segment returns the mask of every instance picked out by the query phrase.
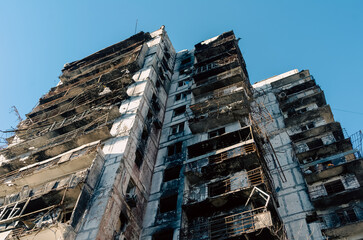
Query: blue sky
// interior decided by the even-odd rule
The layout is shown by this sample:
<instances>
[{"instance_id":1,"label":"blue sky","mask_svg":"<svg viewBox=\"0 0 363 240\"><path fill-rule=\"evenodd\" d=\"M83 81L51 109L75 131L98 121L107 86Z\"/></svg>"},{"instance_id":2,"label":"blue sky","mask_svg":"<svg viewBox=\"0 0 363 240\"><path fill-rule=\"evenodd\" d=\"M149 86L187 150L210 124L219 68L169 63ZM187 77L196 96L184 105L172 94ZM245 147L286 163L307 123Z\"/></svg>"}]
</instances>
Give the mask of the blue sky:
<instances>
[{"instance_id":1,"label":"blue sky","mask_svg":"<svg viewBox=\"0 0 363 240\"><path fill-rule=\"evenodd\" d=\"M350 134L362 129L363 111L363 76L360 71L363 65L363 2L359 0L339 1L330 0L326 1L244 1L240 0L216 1L211 0L189 1L114 1L68 0L58 1L0 0L0 78L1 88L0 101L0 130L5 130L17 126L17 119L14 113L9 113L12 105L16 106L22 116L35 106L39 98L58 82L58 78L65 63L80 59L96 51L127 38L135 32L135 24L138 19L137 31L154 31L164 24L176 50L190 49L198 42L212 37L229 30L234 30L236 36L241 38L239 44L245 59L252 83L296 68L309 70L323 89L337 121L340 121Z\"/></svg>"}]
</instances>

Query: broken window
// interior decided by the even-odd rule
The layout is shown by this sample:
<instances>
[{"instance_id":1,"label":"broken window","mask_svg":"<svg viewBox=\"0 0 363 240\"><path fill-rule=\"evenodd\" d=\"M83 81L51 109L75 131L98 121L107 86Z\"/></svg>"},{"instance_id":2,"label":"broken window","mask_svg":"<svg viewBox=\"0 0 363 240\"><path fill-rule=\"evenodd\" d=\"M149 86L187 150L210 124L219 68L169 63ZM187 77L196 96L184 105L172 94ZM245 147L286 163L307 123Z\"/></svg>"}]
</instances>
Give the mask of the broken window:
<instances>
[{"instance_id":1,"label":"broken window","mask_svg":"<svg viewBox=\"0 0 363 240\"><path fill-rule=\"evenodd\" d=\"M354 210L355 209L344 209L346 210L342 210L336 211L336 213L339 219L341 225L344 225L350 223L355 222L359 220Z\"/></svg>"},{"instance_id":2,"label":"broken window","mask_svg":"<svg viewBox=\"0 0 363 240\"><path fill-rule=\"evenodd\" d=\"M151 100L151 105L154 112L158 113L160 110L160 105L157 97L154 93Z\"/></svg>"},{"instance_id":3,"label":"broken window","mask_svg":"<svg viewBox=\"0 0 363 240\"><path fill-rule=\"evenodd\" d=\"M126 203L131 207L135 207L137 202L136 187L133 181L130 178L126 191L126 196L125 194L126 199Z\"/></svg>"},{"instance_id":4,"label":"broken window","mask_svg":"<svg viewBox=\"0 0 363 240\"><path fill-rule=\"evenodd\" d=\"M172 229L166 229L168 230L163 230L154 234L152 238L152 240L173 240L173 234L174 230Z\"/></svg>"},{"instance_id":5,"label":"broken window","mask_svg":"<svg viewBox=\"0 0 363 240\"><path fill-rule=\"evenodd\" d=\"M184 80L178 82L178 87L187 86L188 85L190 80L188 79Z\"/></svg>"},{"instance_id":6,"label":"broken window","mask_svg":"<svg viewBox=\"0 0 363 240\"><path fill-rule=\"evenodd\" d=\"M172 116L176 117L174 116L179 116L185 113L186 109L186 108L185 104L184 106L179 107L175 109L174 110L174 115Z\"/></svg>"},{"instance_id":7,"label":"broken window","mask_svg":"<svg viewBox=\"0 0 363 240\"><path fill-rule=\"evenodd\" d=\"M187 98L187 92L183 92L183 93L176 94L175 97L175 101L183 100Z\"/></svg>"},{"instance_id":8,"label":"broken window","mask_svg":"<svg viewBox=\"0 0 363 240\"><path fill-rule=\"evenodd\" d=\"M160 208L159 206L160 213L163 213L171 211L176 210L177 204L177 194L174 194L174 195L166 197L160 199Z\"/></svg>"},{"instance_id":9,"label":"broken window","mask_svg":"<svg viewBox=\"0 0 363 240\"><path fill-rule=\"evenodd\" d=\"M168 156L171 156L182 152L182 142L178 142L174 144L168 146Z\"/></svg>"},{"instance_id":10,"label":"broken window","mask_svg":"<svg viewBox=\"0 0 363 240\"><path fill-rule=\"evenodd\" d=\"M122 211L121 210L119 217L119 221L118 221L116 229L118 229L117 234L117 235L121 235L119 234L124 233L128 224L128 218L126 214Z\"/></svg>"},{"instance_id":11,"label":"broken window","mask_svg":"<svg viewBox=\"0 0 363 240\"><path fill-rule=\"evenodd\" d=\"M330 195L341 192L345 190L344 186L341 181L342 180L337 180L335 181L334 181L324 184L324 186L328 195Z\"/></svg>"},{"instance_id":12,"label":"broken window","mask_svg":"<svg viewBox=\"0 0 363 240\"><path fill-rule=\"evenodd\" d=\"M186 58L185 58L181 61L181 65L183 65L187 64L191 62L191 57L190 56Z\"/></svg>"},{"instance_id":13,"label":"broken window","mask_svg":"<svg viewBox=\"0 0 363 240\"><path fill-rule=\"evenodd\" d=\"M304 131L314 128L315 126L314 122L311 122L305 125L301 126L301 131Z\"/></svg>"},{"instance_id":14,"label":"broken window","mask_svg":"<svg viewBox=\"0 0 363 240\"><path fill-rule=\"evenodd\" d=\"M320 147L324 145L322 140L321 139L317 139L315 140L314 140L310 142L308 142L306 143L310 150L313 149Z\"/></svg>"},{"instance_id":15,"label":"broken window","mask_svg":"<svg viewBox=\"0 0 363 240\"><path fill-rule=\"evenodd\" d=\"M172 181L170 180L178 179L180 174L181 166L176 166L171 168L165 169L163 178L163 182Z\"/></svg>"},{"instance_id":16,"label":"broken window","mask_svg":"<svg viewBox=\"0 0 363 240\"><path fill-rule=\"evenodd\" d=\"M171 127L171 131L170 135L172 135L180 133L184 131L184 122L177 124Z\"/></svg>"},{"instance_id":17,"label":"broken window","mask_svg":"<svg viewBox=\"0 0 363 240\"><path fill-rule=\"evenodd\" d=\"M224 128L220 128L216 130L214 130L208 133L208 138L211 138L216 137L225 133L225 128L223 127Z\"/></svg>"},{"instance_id":18,"label":"broken window","mask_svg":"<svg viewBox=\"0 0 363 240\"><path fill-rule=\"evenodd\" d=\"M136 164L138 168L140 168L143 162L143 154L141 153L139 149L137 149L135 153L135 164Z\"/></svg>"}]
</instances>

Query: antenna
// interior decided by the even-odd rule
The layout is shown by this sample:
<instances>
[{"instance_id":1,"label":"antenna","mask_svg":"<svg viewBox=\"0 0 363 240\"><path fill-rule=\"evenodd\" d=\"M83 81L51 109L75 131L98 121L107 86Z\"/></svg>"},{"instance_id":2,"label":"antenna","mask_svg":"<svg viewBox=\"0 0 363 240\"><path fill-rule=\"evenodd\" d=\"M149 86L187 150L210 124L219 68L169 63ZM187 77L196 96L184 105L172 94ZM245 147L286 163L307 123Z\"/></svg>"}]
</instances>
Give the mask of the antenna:
<instances>
[{"instance_id":1,"label":"antenna","mask_svg":"<svg viewBox=\"0 0 363 240\"><path fill-rule=\"evenodd\" d=\"M135 29L135 33L133 34L136 34L137 30L138 19L136 19Z\"/></svg>"},{"instance_id":2,"label":"antenna","mask_svg":"<svg viewBox=\"0 0 363 240\"><path fill-rule=\"evenodd\" d=\"M12 105L11 110L10 112L14 112L17 117L19 122L23 121L23 120L20 115L16 107L14 105L13 107Z\"/></svg>"}]
</instances>

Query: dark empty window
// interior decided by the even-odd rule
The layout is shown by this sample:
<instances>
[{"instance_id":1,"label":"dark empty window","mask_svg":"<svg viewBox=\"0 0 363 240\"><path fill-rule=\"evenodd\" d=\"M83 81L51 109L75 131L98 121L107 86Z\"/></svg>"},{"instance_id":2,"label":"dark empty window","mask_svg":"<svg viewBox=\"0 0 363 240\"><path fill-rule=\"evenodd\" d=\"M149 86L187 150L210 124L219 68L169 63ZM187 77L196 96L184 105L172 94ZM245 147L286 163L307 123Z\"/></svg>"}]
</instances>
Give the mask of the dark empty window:
<instances>
[{"instance_id":1,"label":"dark empty window","mask_svg":"<svg viewBox=\"0 0 363 240\"><path fill-rule=\"evenodd\" d=\"M143 162L143 154L139 151L141 150L137 149L135 155L136 155L135 158L135 164L136 164L138 168L140 168Z\"/></svg>"},{"instance_id":2,"label":"dark empty window","mask_svg":"<svg viewBox=\"0 0 363 240\"><path fill-rule=\"evenodd\" d=\"M120 230L117 232L121 233L125 232L128 222L128 219L126 214L122 211L121 212L119 218L118 229Z\"/></svg>"},{"instance_id":3,"label":"dark empty window","mask_svg":"<svg viewBox=\"0 0 363 240\"><path fill-rule=\"evenodd\" d=\"M181 166L177 166L175 167L170 168L166 169L165 168L163 180L165 182L170 181L176 179L180 178L179 177L180 172L181 168Z\"/></svg>"},{"instance_id":4,"label":"dark empty window","mask_svg":"<svg viewBox=\"0 0 363 240\"><path fill-rule=\"evenodd\" d=\"M126 194L125 199L127 203L130 207L135 207L137 202L136 189L136 187L133 181L130 179L126 190Z\"/></svg>"},{"instance_id":5,"label":"dark empty window","mask_svg":"<svg viewBox=\"0 0 363 240\"><path fill-rule=\"evenodd\" d=\"M314 128L315 126L314 122L311 122L305 125L301 126L301 130L303 131L307 131L306 130Z\"/></svg>"},{"instance_id":6,"label":"dark empty window","mask_svg":"<svg viewBox=\"0 0 363 240\"><path fill-rule=\"evenodd\" d=\"M168 147L168 156L171 156L182 152L182 142L178 142L169 146Z\"/></svg>"},{"instance_id":7,"label":"dark empty window","mask_svg":"<svg viewBox=\"0 0 363 240\"><path fill-rule=\"evenodd\" d=\"M324 184L326 190L328 195L330 195L341 192L345 190L344 186L341 181L342 180L338 180Z\"/></svg>"},{"instance_id":8,"label":"dark empty window","mask_svg":"<svg viewBox=\"0 0 363 240\"><path fill-rule=\"evenodd\" d=\"M187 64L191 62L191 57L188 57L186 58L181 61L181 65L183 65Z\"/></svg>"},{"instance_id":9,"label":"dark empty window","mask_svg":"<svg viewBox=\"0 0 363 240\"><path fill-rule=\"evenodd\" d=\"M174 109L174 116L179 116L185 113L186 109L186 108L185 104L184 106L182 106L178 108Z\"/></svg>"},{"instance_id":10,"label":"dark empty window","mask_svg":"<svg viewBox=\"0 0 363 240\"><path fill-rule=\"evenodd\" d=\"M342 225L346 225L344 224L355 222L359 220L354 210L352 209L345 209L347 210L342 210L336 211L336 213L338 217L341 224Z\"/></svg>"},{"instance_id":11,"label":"dark empty window","mask_svg":"<svg viewBox=\"0 0 363 240\"><path fill-rule=\"evenodd\" d=\"M160 199L160 213L163 213L171 211L176 210L177 204L177 194L167 197L165 197Z\"/></svg>"},{"instance_id":12,"label":"dark empty window","mask_svg":"<svg viewBox=\"0 0 363 240\"><path fill-rule=\"evenodd\" d=\"M324 145L321 139L316 139L316 140L306 143L310 150L311 149L312 149L320 147Z\"/></svg>"},{"instance_id":13,"label":"dark empty window","mask_svg":"<svg viewBox=\"0 0 363 240\"><path fill-rule=\"evenodd\" d=\"M173 234L174 230L172 229L169 229L165 230L158 232L153 235L152 240L172 240L173 238Z\"/></svg>"},{"instance_id":14,"label":"dark empty window","mask_svg":"<svg viewBox=\"0 0 363 240\"><path fill-rule=\"evenodd\" d=\"M183 132L184 130L184 122L177 124L171 127L171 135L177 134Z\"/></svg>"},{"instance_id":15,"label":"dark empty window","mask_svg":"<svg viewBox=\"0 0 363 240\"><path fill-rule=\"evenodd\" d=\"M211 138L221 135L225 133L225 129L224 127L210 132L208 133L208 137Z\"/></svg>"},{"instance_id":16,"label":"dark empty window","mask_svg":"<svg viewBox=\"0 0 363 240\"><path fill-rule=\"evenodd\" d=\"M186 99L187 95L187 92L183 92L183 93L176 94L175 97L175 101L177 101L181 100Z\"/></svg>"}]
</instances>

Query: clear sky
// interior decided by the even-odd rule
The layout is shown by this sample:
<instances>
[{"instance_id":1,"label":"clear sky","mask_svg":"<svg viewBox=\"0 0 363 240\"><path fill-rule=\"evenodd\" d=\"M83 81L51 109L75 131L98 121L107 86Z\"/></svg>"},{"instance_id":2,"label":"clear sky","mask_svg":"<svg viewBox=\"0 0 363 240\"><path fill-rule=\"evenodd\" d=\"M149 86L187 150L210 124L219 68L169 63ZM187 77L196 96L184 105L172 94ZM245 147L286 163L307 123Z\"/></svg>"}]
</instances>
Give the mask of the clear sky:
<instances>
[{"instance_id":1,"label":"clear sky","mask_svg":"<svg viewBox=\"0 0 363 240\"><path fill-rule=\"evenodd\" d=\"M104 0L100 1L82 0L43 1L37 0L0 0L0 81L1 85L0 104L0 130L6 130L17 125L16 115L10 112L11 106L16 106L23 118L36 104L39 98L58 82L58 78L65 63L80 59L92 53L126 38L135 33L135 24L138 19L137 31L151 32L165 25L172 42L176 50L192 49L194 44L229 30L234 30L236 36L241 38L239 44L245 59L252 83L295 69L309 69L326 94L327 101L331 105L335 117L350 134L362 129L363 113L363 75L361 71L363 64L363 0L336 1L332 0L318 1L314 0L294 1L227 0L223 1L206 0L162 1L140 1L136 0L124 1Z\"/></svg>"}]
</instances>

